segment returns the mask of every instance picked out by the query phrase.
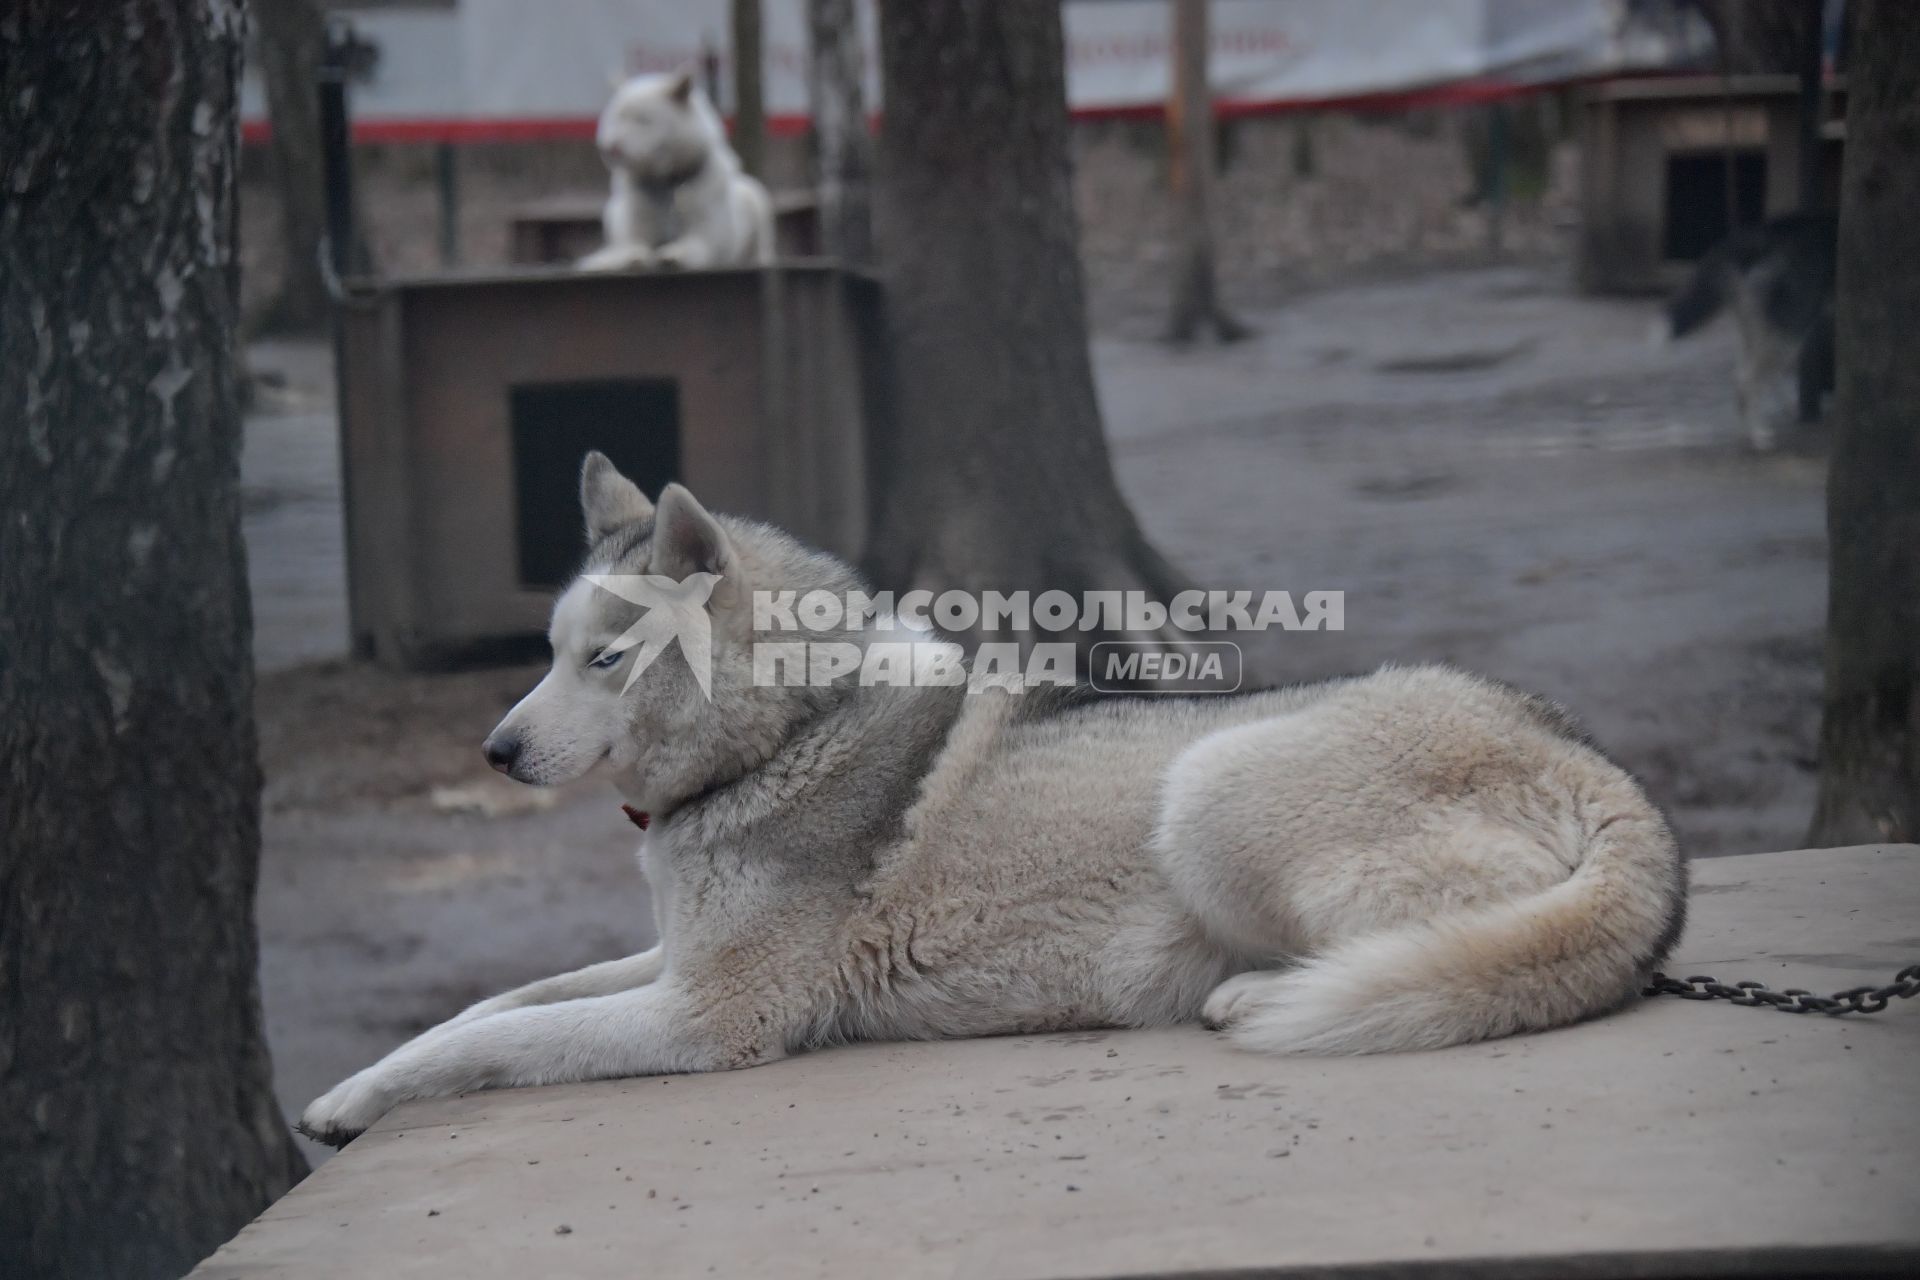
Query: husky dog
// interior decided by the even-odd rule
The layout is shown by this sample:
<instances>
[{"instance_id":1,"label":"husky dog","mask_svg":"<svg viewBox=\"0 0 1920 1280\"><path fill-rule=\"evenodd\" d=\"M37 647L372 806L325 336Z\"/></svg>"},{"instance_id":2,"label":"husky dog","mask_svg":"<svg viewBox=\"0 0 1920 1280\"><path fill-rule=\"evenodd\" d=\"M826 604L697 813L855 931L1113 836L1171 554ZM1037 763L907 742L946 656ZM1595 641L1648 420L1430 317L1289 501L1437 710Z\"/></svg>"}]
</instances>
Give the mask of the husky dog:
<instances>
[{"instance_id":1,"label":"husky dog","mask_svg":"<svg viewBox=\"0 0 1920 1280\"><path fill-rule=\"evenodd\" d=\"M1741 336L1735 383L1741 416L1753 447L1765 451L1774 447L1777 433L1794 423L1818 420L1821 394L1834 388L1834 295L1837 223L1833 215L1790 215L1739 231L1703 256L1684 288L1669 301L1657 338L1678 338L1700 329L1731 303Z\"/></svg>"},{"instance_id":2,"label":"husky dog","mask_svg":"<svg viewBox=\"0 0 1920 1280\"><path fill-rule=\"evenodd\" d=\"M603 219L607 245L580 261L581 269L608 270L650 266L691 268L771 263L775 248L771 204L764 186L741 170L739 159L727 144L722 119L687 70L675 75L639 76L618 87L598 123L597 144L611 174L611 188Z\"/></svg>"},{"instance_id":3,"label":"husky dog","mask_svg":"<svg viewBox=\"0 0 1920 1280\"><path fill-rule=\"evenodd\" d=\"M321 1141L346 1142L400 1101L479 1089L750 1067L838 1041L975 1036L1203 1021L1248 1049L1318 1055L1425 1049L1569 1024L1629 1002L1681 931L1684 868L1667 825L1632 777L1600 755L1554 704L1451 669L1429 665L1244 696L1102 699L1078 690L1003 691L952 684L775 686L754 680L755 590L848 592L864 585L848 566L757 523L711 515L678 484L652 504L600 455L589 455L581 482L590 549L584 575L561 593L551 619L552 669L486 739L487 760L519 781L548 786L602 769L646 829L639 856L652 890L659 946L484 1000L337 1086L307 1108L300 1127ZM639 608L593 582L607 574L698 581L710 632L710 688L703 692L679 645L635 671ZM825 637L865 644L868 628Z\"/></svg>"}]
</instances>

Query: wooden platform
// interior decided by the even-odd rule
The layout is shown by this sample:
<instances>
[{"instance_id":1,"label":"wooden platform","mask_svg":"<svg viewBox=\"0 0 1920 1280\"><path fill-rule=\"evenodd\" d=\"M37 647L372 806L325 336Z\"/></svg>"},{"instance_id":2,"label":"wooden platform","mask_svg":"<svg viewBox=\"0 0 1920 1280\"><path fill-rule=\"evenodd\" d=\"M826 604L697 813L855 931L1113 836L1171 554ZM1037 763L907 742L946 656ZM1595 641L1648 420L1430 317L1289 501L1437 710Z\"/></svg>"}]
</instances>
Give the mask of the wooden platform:
<instances>
[{"instance_id":1,"label":"wooden platform","mask_svg":"<svg viewBox=\"0 0 1920 1280\"><path fill-rule=\"evenodd\" d=\"M740 1073L482 1094L402 1107L267 1212L193 1274L203 1277L841 1276L1705 1276L1920 1275L1920 998L1870 1018L1835 1019L1661 998L1576 1029L1435 1053L1343 1060L1283 1060L1240 1054L1200 1028L847 1048ZM1694 920L1672 971L1830 990L1888 978L1920 957L1920 847L1882 846L1723 858L1695 864Z\"/></svg>"}]
</instances>

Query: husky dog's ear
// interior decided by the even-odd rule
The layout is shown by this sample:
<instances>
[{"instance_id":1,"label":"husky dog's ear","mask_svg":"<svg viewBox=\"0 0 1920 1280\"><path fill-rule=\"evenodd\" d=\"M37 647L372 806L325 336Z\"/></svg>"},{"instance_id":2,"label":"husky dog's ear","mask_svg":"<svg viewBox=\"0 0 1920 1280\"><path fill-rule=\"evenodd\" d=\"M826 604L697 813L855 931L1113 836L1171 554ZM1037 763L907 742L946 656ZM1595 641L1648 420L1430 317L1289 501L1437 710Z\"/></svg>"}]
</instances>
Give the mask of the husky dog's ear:
<instances>
[{"instance_id":1,"label":"husky dog's ear","mask_svg":"<svg viewBox=\"0 0 1920 1280\"><path fill-rule=\"evenodd\" d=\"M617 528L654 516L654 508L641 490L618 471L605 455L591 450L584 459L581 475L581 497L587 540L590 545Z\"/></svg>"},{"instance_id":2,"label":"husky dog's ear","mask_svg":"<svg viewBox=\"0 0 1920 1280\"><path fill-rule=\"evenodd\" d=\"M663 490L658 504L653 542L653 573L682 581L693 573L705 572L724 576L732 570L733 550L724 530L687 489L674 482Z\"/></svg>"},{"instance_id":3,"label":"husky dog's ear","mask_svg":"<svg viewBox=\"0 0 1920 1280\"><path fill-rule=\"evenodd\" d=\"M668 95L675 103L684 106L688 103L695 83L693 67L683 67L671 78L667 89Z\"/></svg>"}]
</instances>

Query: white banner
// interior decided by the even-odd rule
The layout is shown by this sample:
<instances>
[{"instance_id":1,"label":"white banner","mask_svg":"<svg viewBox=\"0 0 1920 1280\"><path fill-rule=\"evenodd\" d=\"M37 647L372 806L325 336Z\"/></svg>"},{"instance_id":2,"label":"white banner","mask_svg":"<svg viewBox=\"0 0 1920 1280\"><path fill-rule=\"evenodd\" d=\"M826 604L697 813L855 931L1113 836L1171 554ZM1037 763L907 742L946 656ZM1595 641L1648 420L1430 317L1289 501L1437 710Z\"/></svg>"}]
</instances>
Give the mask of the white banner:
<instances>
[{"instance_id":1,"label":"white banner","mask_svg":"<svg viewBox=\"0 0 1920 1280\"><path fill-rule=\"evenodd\" d=\"M1216 93L1227 111L1469 89L1490 93L1523 85L1667 66L1699 55L1706 37L1703 23L1625 0L1213 0L1211 70ZM589 133L614 77L637 72L715 65L723 108L731 101L727 0L460 0L449 8L349 10L357 36L371 48L370 67L353 88L353 114L363 136L476 138ZM1079 114L1156 110L1167 93L1170 14L1168 0L1066 0L1068 104ZM774 128L802 127L807 111L804 0L764 0L764 99ZM868 57L870 102L878 103L873 3L860 4ZM249 76L246 118L258 125L263 100Z\"/></svg>"}]
</instances>

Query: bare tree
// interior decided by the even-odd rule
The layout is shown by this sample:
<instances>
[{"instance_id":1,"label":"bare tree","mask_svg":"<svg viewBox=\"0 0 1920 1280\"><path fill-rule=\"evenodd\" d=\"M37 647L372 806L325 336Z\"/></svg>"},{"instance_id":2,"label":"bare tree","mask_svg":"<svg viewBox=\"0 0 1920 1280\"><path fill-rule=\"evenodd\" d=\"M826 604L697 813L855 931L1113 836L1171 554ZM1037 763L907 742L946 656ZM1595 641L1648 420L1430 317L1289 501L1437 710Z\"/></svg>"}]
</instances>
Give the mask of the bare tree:
<instances>
[{"instance_id":1,"label":"bare tree","mask_svg":"<svg viewBox=\"0 0 1920 1280\"><path fill-rule=\"evenodd\" d=\"M809 92L816 156L822 252L850 262L861 263L872 260L870 172L873 155L863 87L864 61L854 0L808 0L809 64Z\"/></svg>"},{"instance_id":2,"label":"bare tree","mask_svg":"<svg viewBox=\"0 0 1920 1280\"><path fill-rule=\"evenodd\" d=\"M0 1224L0 1275L176 1277L284 1191L305 1169L274 1099L258 994L254 916L260 779L252 709L251 621L241 538L234 338L237 307L235 179L243 9L227 0L96 0L83 24L66 4L15 5L0 24L0 185L0 405L0 737Z\"/></svg>"},{"instance_id":3,"label":"bare tree","mask_svg":"<svg viewBox=\"0 0 1920 1280\"><path fill-rule=\"evenodd\" d=\"M1178 245L1175 265L1173 305L1167 336L1181 343L1192 341L1203 327L1210 327L1221 341L1235 341L1251 332L1225 309L1218 292L1212 207L1215 184L1215 124L1209 77L1209 0L1173 0L1171 74L1166 116L1170 185L1175 201Z\"/></svg>"},{"instance_id":4,"label":"bare tree","mask_svg":"<svg viewBox=\"0 0 1920 1280\"><path fill-rule=\"evenodd\" d=\"M884 89L877 206L880 258L887 275L894 427L880 460L880 504L869 560L882 586L1014 590L1139 589L1167 598L1180 579L1144 539L1115 484L1095 398L1071 188L1061 15L1058 0L918 0L882 6L880 40Z\"/></svg>"},{"instance_id":5,"label":"bare tree","mask_svg":"<svg viewBox=\"0 0 1920 1280\"><path fill-rule=\"evenodd\" d=\"M1713 30L1719 50L1719 68L1729 74L1789 73L1797 69L1809 29L1820 24L1822 0L1696 0L1697 7Z\"/></svg>"},{"instance_id":6,"label":"bare tree","mask_svg":"<svg viewBox=\"0 0 1920 1280\"><path fill-rule=\"evenodd\" d=\"M326 44L325 18L315 0L254 0L253 9L258 21L257 48L272 130L272 158L279 198L283 268L280 289L262 317L267 327L300 331L318 329L326 323L331 308L319 256L325 231L323 172L315 78Z\"/></svg>"},{"instance_id":7,"label":"bare tree","mask_svg":"<svg viewBox=\"0 0 1920 1280\"><path fill-rule=\"evenodd\" d=\"M761 0L731 0L730 18L734 96L734 118L732 144L746 172L758 178L765 178L765 133L763 29Z\"/></svg>"},{"instance_id":8,"label":"bare tree","mask_svg":"<svg viewBox=\"0 0 1920 1280\"><path fill-rule=\"evenodd\" d=\"M1912 357L1911 324L1920 304L1920 82L1920 7L1905 0L1856 0L1839 235L1836 321L1837 395L1828 496L1830 573L1825 700L1820 749L1819 797L1808 843L1814 846L1920 840L1920 364Z\"/></svg>"}]
</instances>

